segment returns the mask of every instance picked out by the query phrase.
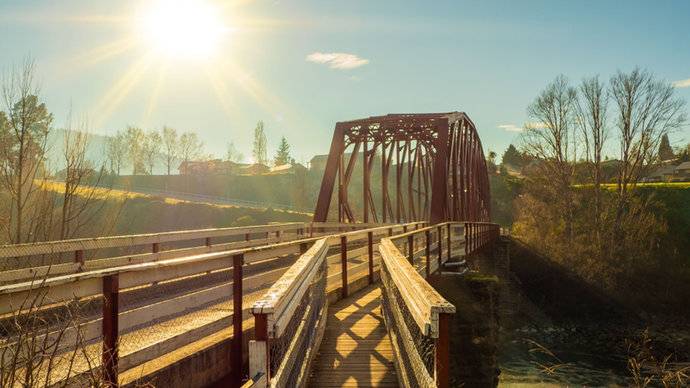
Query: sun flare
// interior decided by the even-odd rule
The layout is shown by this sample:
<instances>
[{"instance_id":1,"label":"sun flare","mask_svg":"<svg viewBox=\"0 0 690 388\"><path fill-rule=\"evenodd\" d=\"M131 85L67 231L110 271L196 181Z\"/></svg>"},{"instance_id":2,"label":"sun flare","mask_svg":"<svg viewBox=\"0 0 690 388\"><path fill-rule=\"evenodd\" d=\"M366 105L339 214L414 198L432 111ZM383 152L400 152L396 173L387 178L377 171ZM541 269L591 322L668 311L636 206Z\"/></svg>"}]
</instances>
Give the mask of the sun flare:
<instances>
[{"instance_id":1,"label":"sun flare","mask_svg":"<svg viewBox=\"0 0 690 388\"><path fill-rule=\"evenodd\" d=\"M215 55L219 50L222 42L230 30L220 17L220 11L212 4L202 0L158 0L143 10L139 19L141 38L153 49L161 54L171 58L196 60L209 58Z\"/></svg>"}]
</instances>

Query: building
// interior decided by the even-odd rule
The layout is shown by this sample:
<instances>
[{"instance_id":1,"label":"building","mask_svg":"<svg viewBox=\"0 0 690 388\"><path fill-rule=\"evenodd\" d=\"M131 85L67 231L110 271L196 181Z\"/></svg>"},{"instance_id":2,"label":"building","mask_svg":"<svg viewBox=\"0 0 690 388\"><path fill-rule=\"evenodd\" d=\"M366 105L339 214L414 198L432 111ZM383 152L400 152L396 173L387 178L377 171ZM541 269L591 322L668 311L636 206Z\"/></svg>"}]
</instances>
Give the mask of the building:
<instances>
[{"instance_id":1,"label":"building","mask_svg":"<svg viewBox=\"0 0 690 388\"><path fill-rule=\"evenodd\" d=\"M244 165L238 169L237 174L242 175L259 175L268 173L270 170L268 166L258 163L254 163L256 164Z\"/></svg>"},{"instance_id":2,"label":"building","mask_svg":"<svg viewBox=\"0 0 690 388\"><path fill-rule=\"evenodd\" d=\"M306 172L306 167L301 164L297 163L287 164L276 166L270 168L270 174L273 175L294 174Z\"/></svg>"},{"instance_id":3,"label":"building","mask_svg":"<svg viewBox=\"0 0 690 388\"><path fill-rule=\"evenodd\" d=\"M317 155L312 158L309 163L309 170L314 171L323 171L325 170L328 158L328 154L324 155ZM345 153L343 156L345 161L349 160L351 153Z\"/></svg>"},{"instance_id":4,"label":"building","mask_svg":"<svg viewBox=\"0 0 690 388\"><path fill-rule=\"evenodd\" d=\"M690 181L690 161L688 162L684 162L674 168L674 180L677 180Z\"/></svg>"},{"instance_id":5,"label":"building","mask_svg":"<svg viewBox=\"0 0 690 388\"><path fill-rule=\"evenodd\" d=\"M178 168L178 170L180 175L232 175L236 174L246 165L219 159L211 159L213 160L201 161L183 161Z\"/></svg>"}]
</instances>

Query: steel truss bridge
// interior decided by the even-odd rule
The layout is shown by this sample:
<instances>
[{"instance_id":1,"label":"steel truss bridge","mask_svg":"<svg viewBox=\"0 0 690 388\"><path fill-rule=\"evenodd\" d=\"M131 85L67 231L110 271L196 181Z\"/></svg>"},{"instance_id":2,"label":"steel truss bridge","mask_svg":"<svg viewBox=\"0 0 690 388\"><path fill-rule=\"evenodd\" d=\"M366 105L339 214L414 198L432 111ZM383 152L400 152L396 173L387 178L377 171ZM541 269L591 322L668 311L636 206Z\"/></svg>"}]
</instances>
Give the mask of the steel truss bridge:
<instances>
[{"instance_id":1,"label":"steel truss bridge","mask_svg":"<svg viewBox=\"0 0 690 388\"><path fill-rule=\"evenodd\" d=\"M35 385L88 385L97 380L108 386L132 386L143 382L173 386L365 386L448 387L450 382L449 328L455 309L426 280L443 270L447 262L459 260L489 249L499 236L499 226L488 222L490 199L486 166L476 129L464 112L443 114L389 115L337 124L313 222L277 224L71 240L0 246L0 374L5 384L22 384L29 375ZM349 202L349 188L358 155L362 155L362 207L358 208ZM381 191L373 193L371 174L376 155L380 155ZM329 208L336 181L337 185L337 222L328 222ZM388 178L392 169L395 180L389 185Z\"/></svg>"}]
</instances>

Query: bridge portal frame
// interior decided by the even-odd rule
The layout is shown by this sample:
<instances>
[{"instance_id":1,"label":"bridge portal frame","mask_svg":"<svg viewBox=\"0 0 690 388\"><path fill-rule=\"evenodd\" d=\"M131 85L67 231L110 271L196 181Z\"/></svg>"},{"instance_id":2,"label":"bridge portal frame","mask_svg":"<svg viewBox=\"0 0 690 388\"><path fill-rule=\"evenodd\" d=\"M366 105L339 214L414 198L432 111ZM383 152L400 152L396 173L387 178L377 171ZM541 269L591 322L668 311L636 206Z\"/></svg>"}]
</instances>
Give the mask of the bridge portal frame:
<instances>
[{"instance_id":1,"label":"bridge portal frame","mask_svg":"<svg viewBox=\"0 0 690 388\"><path fill-rule=\"evenodd\" d=\"M488 172L481 143L475 125L465 113L456 111L444 113L392 114L336 123L313 220L324 223L328 218L331 201L337 182L337 222L394 222L399 223L425 220L434 223L446 221L488 221L490 216L490 198ZM362 159L362 203L361 216L356 215L348 199L354 170L358 159ZM378 212L372 189L372 174L377 154L380 158L380 207Z\"/></svg>"}]
</instances>

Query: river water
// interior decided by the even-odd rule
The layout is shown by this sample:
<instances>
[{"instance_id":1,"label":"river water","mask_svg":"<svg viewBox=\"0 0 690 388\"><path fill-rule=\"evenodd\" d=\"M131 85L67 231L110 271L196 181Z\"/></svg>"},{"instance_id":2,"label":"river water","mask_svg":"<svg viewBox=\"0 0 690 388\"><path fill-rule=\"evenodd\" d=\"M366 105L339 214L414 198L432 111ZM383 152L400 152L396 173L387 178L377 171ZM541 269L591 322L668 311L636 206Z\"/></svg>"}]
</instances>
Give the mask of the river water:
<instances>
[{"instance_id":1,"label":"river water","mask_svg":"<svg viewBox=\"0 0 690 388\"><path fill-rule=\"evenodd\" d=\"M531 321L517 326L502 329L500 337L499 357L500 379L500 386L577 386L600 387L626 387L632 385L631 374L627 368L629 342L640 343L645 328L640 325L580 322L557 324ZM673 354L670 366L679 365L687 366L690 359L690 325L676 323L648 328L653 352L661 356Z\"/></svg>"}]
</instances>

